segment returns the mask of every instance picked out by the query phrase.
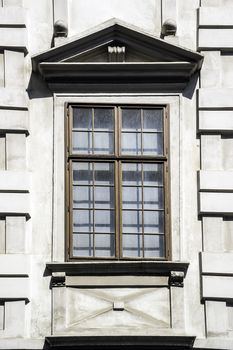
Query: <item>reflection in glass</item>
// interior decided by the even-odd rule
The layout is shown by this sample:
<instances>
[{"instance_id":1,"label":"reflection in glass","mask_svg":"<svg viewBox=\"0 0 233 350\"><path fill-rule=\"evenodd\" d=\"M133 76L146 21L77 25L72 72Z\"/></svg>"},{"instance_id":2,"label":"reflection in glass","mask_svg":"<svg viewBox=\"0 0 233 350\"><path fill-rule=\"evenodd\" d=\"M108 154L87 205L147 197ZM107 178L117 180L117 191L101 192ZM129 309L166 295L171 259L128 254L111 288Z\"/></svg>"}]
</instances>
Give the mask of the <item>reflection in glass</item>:
<instances>
[{"instance_id":1,"label":"reflection in glass","mask_svg":"<svg viewBox=\"0 0 233 350\"><path fill-rule=\"evenodd\" d=\"M73 232L93 232L93 211L91 210L73 210Z\"/></svg>"},{"instance_id":2,"label":"reflection in glass","mask_svg":"<svg viewBox=\"0 0 233 350\"><path fill-rule=\"evenodd\" d=\"M141 209L142 207L142 188L140 187L123 187L122 190L122 205L123 209Z\"/></svg>"},{"instance_id":3,"label":"reflection in glass","mask_svg":"<svg viewBox=\"0 0 233 350\"><path fill-rule=\"evenodd\" d=\"M92 152L92 133L90 132L74 132L73 130L72 135L72 148L74 153L78 153L91 154Z\"/></svg>"},{"instance_id":4,"label":"reflection in glass","mask_svg":"<svg viewBox=\"0 0 233 350\"><path fill-rule=\"evenodd\" d=\"M122 129L123 131L130 130L128 131L134 130L136 131L141 130L141 113L140 109L122 109Z\"/></svg>"},{"instance_id":5,"label":"reflection in glass","mask_svg":"<svg viewBox=\"0 0 233 350\"><path fill-rule=\"evenodd\" d=\"M139 163L122 163L122 177L123 185L141 185L142 181L142 177L141 170L142 165Z\"/></svg>"},{"instance_id":6,"label":"reflection in glass","mask_svg":"<svg viewBox=\"0 0 233 350\"><path fill-rule=\"evenodd\" d=\"M122 154L137 155L141 154L141 133L122 133Z\"/></svg>"},{"instance_id":7,"label":"reflection in glass","mask_svg":"<svg viewBox=\"0 0 233 350\"><path fill-rule=\"evenodd\" d=\"M93 208L93 191L92 187L88 186L73 186L73 208Z\"/></svg>"},{"instance_id":8,"label":"reflection in glass","mask_svg":"<svg viewBox=\"0 0 233 350\"><path fill-rule=\"evenodd\" d=\"M164 232L164 215L163 211L144 211L144 232L147 233L158 233L163 234Z\"/></svg>"},{"instance_id":9,"label":"reflection in glass","mask_svg":"<svg viewBox=\"0 0 233 350\"><path fill-rule=\"evenodd\" d=\"M124 233L141 233L142 231L142 212L140 211L131 211L123 210L122 213L122 229Z\"/></svg>"},{"instance_id":10,"label":"reflection in glass","mask_svg":"<svg viewBox=\"0 0 233 350\"><path fill-rule=\"evenodd\" d=\"M80 184L84 185L84 184L88 185L92 184L93 180L93 170L92 172L93 167L92 163L88 162L74 162L73 165L73 183L76 184Z\"/></svg>"},{"instance_id":11,"label":"reflection in glass","mask_svg":"<svg viewBox=\"0 0 233 350\"><path fill-rule=\"evenodd\" d=\"M144 163L143 166L144 174L143 172L144 182L144 186L162 186L163 184L163 164L158 164Z\"/></svg>"},{"instance_id":12,"label":"reflection in glass","mask_svg":"<svg viewBox=\"0 0 233 350\"><path fill-rule=\"evenodd\" d=\"M114 208L115 204L114 188L112 187L95 187L95 208L104 209L109 209Z\"/></svg>"},{"instance_id":13,"label":"reflection in glass","mask_svg":"<svg viewBox=\"0 0 233 350\"><path fill-rule=\"evenodd\" d=\"M81 130L87 130L91 131L92 129L92 109L90 108L73 108L73 128Z\"/></svg>"},{"instance_id":14,"label":"reflection in glass","mask_svg":"<svg viewBox=\"0 0 233 350\"><path fill-rule=\"evenodd\" d=\"M114 163L97 163L96 161L95 166L95 184L98 185L109 185L114 184Z\"/></svg>"},{"instance_id":15,"label":"reflection in glass","mask_svg":"<svg viewBox=\"0 0 233 350\"><path fill-rule=\"evenodd\" d=\"M158 109L143 109L143 127L144 131L147 131L160 132L163 130L162 123L162 115L163 111Z\"/></svg>"},{"instance_id":16,"label":"reflection in glass","mask_svg":"<svg viewBox=\"0 0 233 350\"><path fill-rule=\"evenodd\" d=\"M101 132L102 133L95 132L94 135L94 153L97 154L113 154L114 152L114 135L113 133L109 133Z\"/></svg>"},{"instance_id":17,"label":"reflection in glass","mask_svg":"<svg viewBox=\"0 0 233 350\"><path fill-rule=\"evenodd\" d=\"M101 108L95 108L94 111L94 129L98 129L112 131L114 130L114 118L113 114L114 110L113 109Z\"/></svg>"},{"instance_id":18,"label":"reflection in glass","mask_svg":"<svg viewBox=\"0 0 233 350\"><path fill-rule=\"evenodd\" d=\"M164 255L164 236L162 235L144 235L144 257L148 258L163 257Z\"/></svg>"},{"instance_id":19,"label":"reflection in glass","mask_svg":"<svg viewBox=\"0 0 233 350\"><path fill-rule=\"evenodd\" d=\"M142 237L141 235L129 234L131 235L123 234L122 241L123 239L123 257L141 257L142 255Z\"/></svg>"},{"instance_id":20,"label":"reflection in glass","mask_svg":"<svg viewBox=\"0 0 233 350\"><path fill-rule=\"evenodd\" d=\"M74 234L73 237L73 255L76 256L84 256L82 257L89 256L93 256L93 234Z\"/></svg>"},{"instance_id":21,"label":"reflection in glass","mask_svg":"<svg viewBox=\"0 0 233 350\"><path fill-rule=\"evenodd\" d=\"M144 187L143 190L144 208L145 209L155 210L158 209L163 209L163 190L164 189L155 187L156 188L150 187Z\"/></svg>"},{"instance_id":22,"label":"reflection in glass","mask_svg":"<svg viewBox=\"0 0 233 350\"><path fill-rule=\"evenodd\" d=\"M147 134L143 134L143 154L146 155L162 155L163 153L163 138L162 134L154 133L145 133Z\"/></svg>"},{"instance_id":23,"label":"reflection in glass","mask_svg":"<svg viewBox=\"0 0 233 350\"><path fill-rule=\"evenodd\" d=\"M104 256L102 257L107 257L114 256L115 254L115 235L113 234L96 234L95 237L95 256L97 257Z\"/></svg>"},{"instance_id":24,"label":"reflection in glass","mask_svg":"<svg viewBox=\"0 0 233 350\"><path fill-rule=\"evenodd\" d=\"M95 224L95 232L104 232L108 233L111 232L115 232L115 211L101 210L95 210L94 216Z\"/></svg>"}]
</instances>

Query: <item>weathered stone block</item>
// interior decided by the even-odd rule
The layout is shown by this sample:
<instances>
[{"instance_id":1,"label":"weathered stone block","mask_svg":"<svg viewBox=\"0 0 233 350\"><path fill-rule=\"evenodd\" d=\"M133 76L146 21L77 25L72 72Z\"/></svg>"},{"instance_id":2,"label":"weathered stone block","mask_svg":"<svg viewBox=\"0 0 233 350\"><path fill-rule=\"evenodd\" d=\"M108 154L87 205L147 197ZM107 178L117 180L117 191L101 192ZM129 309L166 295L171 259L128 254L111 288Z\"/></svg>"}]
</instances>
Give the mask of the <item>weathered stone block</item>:
<instances>
[{"instance_id":1,"label":"weathered stone block","mask_svg":"<svg viewBox=\"0 0 233 350\"><path fill-rule=\"evenodd\" d=\"M22 192L29 192L30 182L29 172L11 171L0 171L0 191Z\"/></svg>"},{"instance_id":2,"label":"weathered stone block","mask_svg":"<svg viewBox=\"0 0 233 350\"><path fill-rule=\"evenodd\" d=\"M29 297L29 279L27 278L18 278L20 277L8 278L4 277L0 278L0 298L3 299L9 299L7 298L14 299L28 299Z\"/></svg>"},{"instance_id":3,"label":"weathered stone block","mask_svg":"<svg viewBox=\"0 0 233 350\"><path fill-rule=\"evenodd\" d=\"M200 191L213 190L233 190L233 171L216 171L212 170L214 171L200 171L199 174L199 185Z\"/></svg>"},{"instance_id":4,"label":"weathered stone block","mask_svg":"<svg viewBox=\"0 0 233 350\"><path fill-rule=\"evenodd\" d=\"M228 277L224 276L203 276L202 279L202 297L205 299L212 299L216 300L225 299L233 299L233 278L232 276Z\"/></svg>"},{"instance_id":5,"label":"weathered stone block","mask_svg":"<svg viewBox=\"0 0 233 350\"><path fill-rule=\"evenodd\" d=\"M24 84L24 53L20 52L16 52L12 51L4 50L5 64L5 87L8 88L14 87L15 88L22 88L23 90Z\"/></svg>"},{"instance_id":6,"label":"weathered stone block","mask_svg":"<svg viewBox=\"0 0 233 350\"><path fill-rule=\"evenodd\" d=\"M204 26L228 26L226 25L232 26L233 22L232 20L233 16L233 7L230 7L224 6L216 8L216 7L209 6L211 7L203 7L199 8L199 25Z\"/></svg>"},{"instance_id":7,"label":"weathered stone block","mask_svg":"<svg viewBox=\"0 0 233 350\"><path fill-rule=\"evenodd\" d=\"M18 276L22 275L23 276L29 275L30 269L30 257L26 255L18 254L0 254L0 276L7 276L11 275Z\"/></svg>"},{"instance_id":8,"label":"weathered stone block","mask_svg":"<svg viewBox=\"0 0 233 350\"><path fill-rule=\"evenodd\" d=\"M199 131L215 131L221 133L225 131L230 132L228 131L233 131L233 111L199 111Z\"/></svg>"},{"instance_id":9,"label":"weathered stone block","mask_svg":"<svg viewBox=\"0 0 233 350\"><path fill-rule=\"evenodd\" d=\"M200 195L200 213L203 214L211 214L209 213L216 214L229 214L233 213L233 193L213 193L201 192Z\"/></svg>"},{"instance_id":10,"label":"weathered stone block","mask_svg":"<svg viewBox=\"0 0 233 350\"><path fill-rule=\"evenodd\" d=\"M21 337L25 335L25 302L24 300L22 301L6 301L5 304L5 328L4 335L10 337Z\"/></svg>"},{"instance_id":11,"label":"weathered stone block","mask_svg":"<svg viewBox=\"0 0 233 350\"><path fill-rule=\"evenodd\" d=\"M203 242L204 247L203 247L205 251L218 252L224 251L224 235L222 225L222 217L206 217L206 216L202 218L203 232Z\"/></svg>"},{"instance_id":12,"label":"weathered stone block","mask_svg":"<svg viewBox=\"0 0 233 350\"><path fill-rule=\"evenodd\" d=\"M9 109L10 110L4 109L0 109L0 130L7 131L18 131L20 130L26 132L24 133L28 133L29 127L29 120L28 111L23 110L19 110Z\"/></svg>"},{"instance_id":13,"label":"weathered stone block","mask_svg":"<svg viewBox=\"0 0 233 350\"><path fill-rule=\"evenodd\" d=\"M199 108L220 108L233 107L233 89L228 89L224 88L218 89L204 89L204 88L198 90L199 104Z\"/></svg>"},{"instance_id":14,"label":"weathered stone block","mask_svg":"<svg viewBox=\"0 0 233 350\"><path fill-rule=\"evenodd\" d=\"M214 28L210 29L199 29L199 49L210 49L210 48L215 50L220 49L228 49L232 48L233 44L233 29L219 29Z\"/></svg>"},{"instance_id":15,"label":"weathered stone block","mask_svg":"<svg viewBox=\"0 0 233 350\"><path fill-rule=\"evenodd\" d=\"M0 213L17 214L28 215L30 206L29 203L29 194L21 193L0 193Z\"/></svg>"},{"instance_id":16,"label":"weathered stone block","mask_svg":"<svg viewBox=\"0 0 233 350\"><path fill-rule=\"evenodd\" d=\"M233 277L233 253L205 253L205 252L201 254L201 261L202 273L207 274L215 274L217 275L232 274Z\"/></svg>"},{"instance_id":17,"label":"weathered stone block","mask_svg":"<svg viewBox=\"0 0 233 350\"><path fill-rule=\"evenodd\" d=\"M6 145L7 165L7 170L25 170L26 168L26 138L25 134L6 134Z\"/></svg>"},{"instance_id":18,"label":"weathered stone block","mask_svg":"<svg viewBox=\"0 0 233 350\"><path fill-rule=\"evenodd\" d=\"M26 239L26 219L24 216L20 217L6 216L6 253L11 254L21 253L25 253Z\"/></svg>"},{"instance_id":19,"label":"weathered stone block","mask_svg":"<svg viewBox=\"0 0 233 350\"><path fill-rule=\"evenodd\" d=\"M201 168L204 170L220 170L222 167L222 151L221 136L219 135L201 135Z\"/></svg>"},{"instance_id":20,"label":"weathered stone block","mask_svg":"<svg viewBox=\"0 0 233 350\"><path fill-rule=\"evenodd\" d=\"M225 336L227 335L227 315L226 304L225 302L217 301L207 301L205 302L206 306L206 312L207 332L208 337Z\"/></svg>"},{"instance_id":21,"label":"weathered stone block","mask_svg":"<svg viewBox=\"0 0 233 350\"><path fill-rule=\"evenodd\" d=\"M25 9L21 8L17 8L17 12L16 9L13 7L3 7L1 8L0 9L0 25L15 26L25 26L26 22L26 16ZM22 0L15 0L15 2L22 2ZM7 0L5 0L6 3Z\"/></svg>"}]
</instances>

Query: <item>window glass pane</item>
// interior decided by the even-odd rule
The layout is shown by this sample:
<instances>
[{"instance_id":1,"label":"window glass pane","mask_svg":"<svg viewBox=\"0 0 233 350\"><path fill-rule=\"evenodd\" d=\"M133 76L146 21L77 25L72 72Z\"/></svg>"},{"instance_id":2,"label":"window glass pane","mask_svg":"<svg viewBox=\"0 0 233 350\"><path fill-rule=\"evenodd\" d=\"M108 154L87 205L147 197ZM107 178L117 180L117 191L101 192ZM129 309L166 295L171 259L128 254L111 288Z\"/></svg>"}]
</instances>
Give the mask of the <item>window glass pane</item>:
<instances>
[{"instance_id":1,"label":"window glass pane","mask_svg":"<svg viewBox=\"0 0 233 350\"><path fill-rule=\"evenodd\" d=\"M73 207L76 208L92 208L93 206L93 191L92 187L86 186L73 186Z\"/></svg>"},{"instance_id":2,"label":"window glass pane","mask_svg":"<svg viewBox=\"0 0 233 350\"><path fill-rule=\"evenodd\" d=\"M114 129L114 111L111 107L111 109L105 108L95 108L94 113L94 129L100 129L104 130L113 131Z\"/></svg>"},{"instance_id":3,"label":"window glass pane","mask_svg":"<svg viewBox=\"0 0 233 350\"><path fill-rule=\"evenodd\" d=\"M95 166L95 185L110 185L114 184L114 163L97 163L96 161Z\"/></svg>"},{"instance_id":4,"label":"window glass pane","mask_svg":"<svg viewBox=\"0 0 233 350\"><path fill-rule=\"evenodd\" d=\"M72 150L74 153L78 153L91 154L92 152L92 133L90 132L72 132Z\"/></svg>"},{"instance_id":5,"label":"window glass pane","mask_svg":"<svg viewBox=\"0 0 233 350\"><path fill-rule=\"evenodd\" d=\"M93 232L93 211L91 210L73 210L73 231L76 232Z\"/></svg>"},{"instance_id":6,"label":"window glass pane","mask_svg":"<svg viewBox=\"0 0 233 350\"><path fill-rule=\"evenodd\" d=\"M143 166L143 172L144 182L144 186L162 186L163 184L163 164L158 164L144 163Z\"/></svg>"},{"instance_id":7,"label":"window glass pane","mask_svg":"<svg viewBox=\"0 0 233 350\"><path fill-rule=\"evenodd\" d=\"M150 210L159 209L163 209L163 189L161 188L144 187L143 190L144 209L152 209Z\"/></svg>"},{"instance_id":8,"label":"window glass pane","mask_svg":"<svg viewBox=\"0 0 233 350\"><path fill-rule=\"evenodd\" d=\"M163 130L162 123L162 119L163 111L158 109L144 109L143 112L143 129L146 131L161 131Z\"/></svg>"},{"instance_id":9,"label":"window glass pane","mask_svg":"<svg viewBox=\"0 0 233 350\"><path fill-rule=\"evenodd\" d=\"M141 163L122 163L122 179L123 185L133 185L133 186L137 185L141 185L142 181L141 167L142 167Z\"/></svg>"},{"instance_id":10,"label":"window glass pane","mask_svg":"<svg viewBox=\"0 0 233 350\"><path fill-rule=\"evenodd\" d=\"M140 109L122 109L122 130L127 131L125 130L130 130L130 131L134 130L137 131L141 130L141 113Z\"/></svg>"},{"instance_id":11,"label":"window glass pane","mask_svg":"<svg viewBox=\"0 0 233 350\"><path fill-rule=\"evenodd\" d=\"M151 154L162 155L163 153L163 134L159 133L144 133L143 136L143 154L146 155L153 155Z\"/></svg>"},{"instance_id":12,"label":"window glass pane","mask_svg":"<svg viewBox=\"0 0 233 350\"><path fill-rule=\"evenodd\" d=\"M100 257L102 256L105 257L115 256L115 235L113 234L96 234L95 237L95 256Z\"/></svg>"},{"instance_id":13,"label":"window glass pane","mask_svg":"<svg viewBox=\"0 0 233 350\"><path fill-rule=\"evenodd\" d=\"M141 257L142 255L142 237L141 235L137 235L131 234L130 235L124 234L122 238L123 248L123 257Z\"/></svg>"},{"instance_id":14,"label":"window glass pane","mask_svg":"<svg viewBox=\"0 0 233 350\"><path fill-rule=\"evenodd\" d=\"M93 234L74 234L73 237L73 255L76 256L93 256Z\"/></svg>"},{"instance_id":15,"label":"window glass pane","mask_svg":"<svg viewBox=\"0 0 233 350\"><path fill-rule=\"evenodd\" d=\"M143 216L144 214L144 232L147 233L159 233L163 234L164 232L164 213L160 211L144 211Z\"/></svg>"},{"instance_id":16,"label":"window glass pane","mask_svg":"<svg viewBox=\"0 0 233 350\"><path fill-rule=\"evenodd\" d=\"M141 233L142 231L142 212L140 211L131 211L123 210L122 213L122 228L123 232L128 233Z\"/></svg>"},{"instance_id":17,"label":"window glass pane","mask_svg":"<svg viewBox=\"0 0 233 350\"><path fill-rule=\"evenodd\" d=\"M82 130L92 130L92 109L90 108L73 108L73 128L76 128Z\"/></svg>"},{"instance_id":18,"label":"window glass pane","mask_svg":"<svg viewBox=\"0 0 233 350\"><path fill-rule=\"evenodd\" d=\"M74 162L73 165L73 183L76 184L80 184L84 185L84 184L88 185L92 184L93 180L93 174L92 170L93 166L92 163L87 162L83 162L77 163L79 162Z\"/></svg>"},{"instance_id":19,"label":"window glass pane","mask_svg":"<svg viewBox=\"0 0 233 350\"><path fill-rule=\"evenodd\" d=\"M121 150L122 154L137 155L141 154L141 133L122 133L122 144Z\"/></svg>"},{"instance_id":20,"label":"window glass pane","mask_svg":"<svg viewBox=\"0 0 233 350\"><path fill-rule=\"evenodd\" d=\"M110 133L100 132L102 133L95 132L94 135L94 153L97 154L113 154L114 152L114 133Z\"/></svg>"},{"instance_id":21,"label":"window glass pane","mask_svg":"<svg viewBox=\"0 0 233 350\"><path fill-rule=\"evenodd\" d=\"M157 257L164 257L165 253L164 252L164 236L162 235L145 235L144 238L144 257L152 258Z\"/></svg>"},{"instance_id":22,"label":"window glass pane","mask_svg":"<svg viewBox=\"0 0 233 350\"><path fill-rule=\"evenodd\" d=\"M142 207L142 188L140 187L123 187L122 190L122 205L123 209L141 209Z\"/></svg>"},{"instance_id":23,"label":"window glass pane","mask_svg":"<svg viewBox=\"0 0 233 350\"><path fill-rule=\"evenodd\" d=\"M94 194L95 192L95 208L99 208L99 209L103 208L107 209L114 208L115 206L115 200L114 191L114 187L95 187Z\"/></svg>"},{"instance_id":24,"label":"window glass pane","mask_svg":"<svg viewBox=\"0 0 233 350\"><path fill-rule=\"evenodd\" d=\"M115 211L101 210L96 210L94 214L95 226L95 232L107 232L105 233L111 232L115 232Z\"/></svg>"}]
</instances>

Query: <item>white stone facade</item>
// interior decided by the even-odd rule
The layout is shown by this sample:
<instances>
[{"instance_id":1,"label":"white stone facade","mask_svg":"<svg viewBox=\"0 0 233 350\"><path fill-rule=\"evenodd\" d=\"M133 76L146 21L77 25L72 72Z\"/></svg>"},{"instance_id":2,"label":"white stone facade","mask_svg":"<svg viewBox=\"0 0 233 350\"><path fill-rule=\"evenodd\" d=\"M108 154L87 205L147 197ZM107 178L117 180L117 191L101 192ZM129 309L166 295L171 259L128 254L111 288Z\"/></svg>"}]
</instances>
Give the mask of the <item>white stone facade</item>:
<instances>
[{"instance_id":1,"label":"white stone facade","mask_svg":"<svg viewBox=\"0 0 233 350\"><path fill-rule=\"evenodd\" d=\"M155 349L164 349L172 342L171 349L185 349L179 341L187 341L191 349L233 349L233 78L233 0L80 0L0 0L0 265L0 349L42 349L46 346L56 349L61 340L62 349L95 348L90 337L110 337L113 344L119 345L119 337L131 337L133 345L137 336L144 340L150 338ZM100 104L165 105L169 107L170 196L171 244L168 261L156 261L138 262L100 261L66 262L65 209L65 106L70 103L79 104ZM134 90L132 84L123 91L101 89L102 85L96 90L70 88L70 92L48 81L45 70L32 67L41 52L52 56L50 49L85 37L106 28L109 23L123 23L129 31L137 31L150 38L160 38L162 23L171 19L177 26L176 35L165 36L163 40L174 55L182 48L188 58L197 52L204 57L202 68L198 67L195 74L188 76L182 91L178 91L178 81L169 91L156 88ZM68 29L68 36L54 37L54 24L61 20ZM181 76L194 58L180 68ZM91 344L81 345L80 340L89 338ZM178 71L173 58L171 72Z\"/></svg>"}]
</instances>

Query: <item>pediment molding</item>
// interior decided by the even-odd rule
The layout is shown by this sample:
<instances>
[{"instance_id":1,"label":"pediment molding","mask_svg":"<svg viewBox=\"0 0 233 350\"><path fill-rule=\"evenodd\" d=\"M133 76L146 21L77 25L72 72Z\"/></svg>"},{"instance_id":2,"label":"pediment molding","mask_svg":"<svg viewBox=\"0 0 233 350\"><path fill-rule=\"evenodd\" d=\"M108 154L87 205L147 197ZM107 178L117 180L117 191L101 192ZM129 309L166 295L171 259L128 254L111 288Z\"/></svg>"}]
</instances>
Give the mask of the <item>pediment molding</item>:
<instances>
[{"instance_id":1,"label":"pediment molding","mask_svg":"<svg viewBox=\"0 0 233 350\"><path fill-rule=\"evenodd\" d=\"M32 63L33 71L39 73L47 83L52 91L56 92L79 91L165 91L180 92L187 86L193 75L199 71L204 57L198 53L176 46L145 32L117 20L111 20L100 26L96 29L81 36L73 38L62 45L51 49L36 56L32 57Z\"/></svg>"}]
</instances>

